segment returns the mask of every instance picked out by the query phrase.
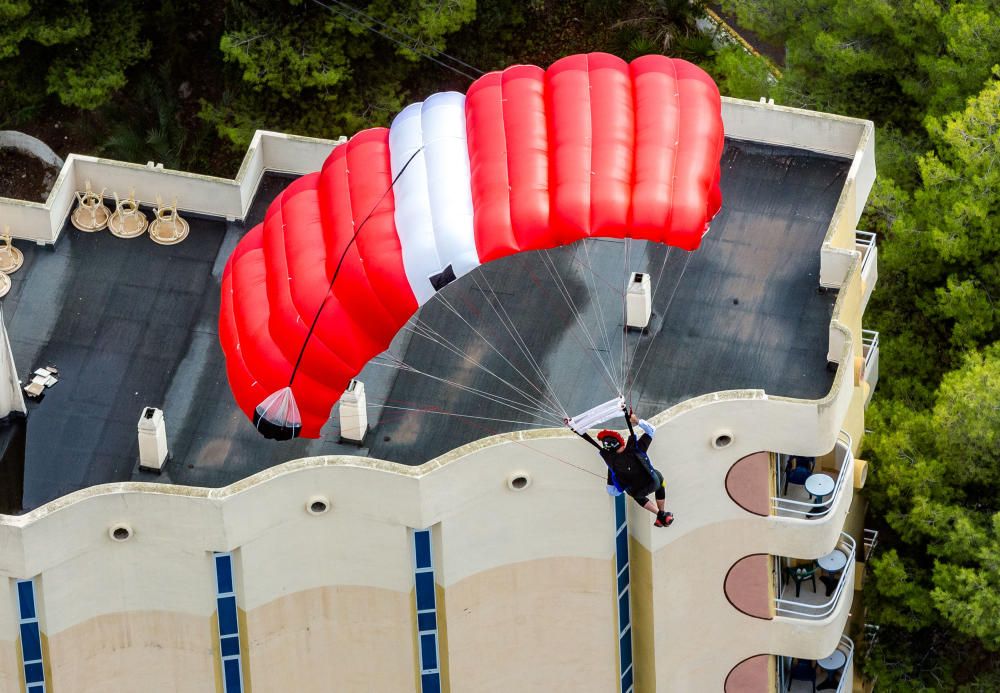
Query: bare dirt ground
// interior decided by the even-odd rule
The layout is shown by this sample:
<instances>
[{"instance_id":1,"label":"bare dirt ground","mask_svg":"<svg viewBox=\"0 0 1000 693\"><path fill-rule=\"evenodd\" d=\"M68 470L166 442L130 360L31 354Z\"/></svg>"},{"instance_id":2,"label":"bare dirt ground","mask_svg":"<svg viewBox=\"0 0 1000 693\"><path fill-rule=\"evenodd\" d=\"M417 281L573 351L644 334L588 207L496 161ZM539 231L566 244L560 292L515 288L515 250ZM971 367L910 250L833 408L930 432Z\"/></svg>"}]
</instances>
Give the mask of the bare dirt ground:
<instances>
[{"instance_id":1,"label":"bare dirt ground","mask_svg":"<svg viewBox=\"0 0 1000 693\"><path fill-rule=\"evenodd\" d=\"M39 202L45 201L58 174L58 169L33 157L9 148L0 150L0 196Z\"/></svg>"}]
</instances>

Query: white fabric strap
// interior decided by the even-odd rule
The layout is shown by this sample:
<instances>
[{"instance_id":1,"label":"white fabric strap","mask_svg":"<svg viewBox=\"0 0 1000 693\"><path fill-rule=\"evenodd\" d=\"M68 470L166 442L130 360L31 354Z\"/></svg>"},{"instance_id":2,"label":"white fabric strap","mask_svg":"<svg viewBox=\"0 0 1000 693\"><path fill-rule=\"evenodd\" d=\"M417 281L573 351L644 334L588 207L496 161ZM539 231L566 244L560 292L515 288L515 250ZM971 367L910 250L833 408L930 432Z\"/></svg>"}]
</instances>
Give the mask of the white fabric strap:
<instances>
[{"instance_id":1,"label":"white fabric strap","mask_svg":"<svg viewBox=\"0 0 1000 693\"><path fill-rule=\"evenodd\" d=\"M624 399L621 397L617 397L582 413L570 419L568 424L571 429L578 434L582 434L597 424L602 423L623 413Z\"/></svg>"}]
</instances>

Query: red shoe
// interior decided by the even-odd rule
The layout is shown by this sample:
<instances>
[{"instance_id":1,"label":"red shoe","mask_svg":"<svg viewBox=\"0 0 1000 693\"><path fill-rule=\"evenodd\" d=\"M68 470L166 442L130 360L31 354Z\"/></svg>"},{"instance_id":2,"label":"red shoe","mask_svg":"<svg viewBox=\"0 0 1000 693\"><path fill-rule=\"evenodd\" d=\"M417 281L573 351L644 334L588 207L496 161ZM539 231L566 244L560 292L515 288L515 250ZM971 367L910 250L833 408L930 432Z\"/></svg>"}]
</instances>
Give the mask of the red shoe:
<instances>
[{"instance_id":1,"label":"red shoe","mask_svg":"<svg viewBox=\"0 0 1000 693\"><path fill-rule=\"evenodd\" d=\"M671 525L674 520L673 513L661 511L657 513L657 517L654 522L654 526L659 527L667 527Z\"/></svg>"}]
</instances>

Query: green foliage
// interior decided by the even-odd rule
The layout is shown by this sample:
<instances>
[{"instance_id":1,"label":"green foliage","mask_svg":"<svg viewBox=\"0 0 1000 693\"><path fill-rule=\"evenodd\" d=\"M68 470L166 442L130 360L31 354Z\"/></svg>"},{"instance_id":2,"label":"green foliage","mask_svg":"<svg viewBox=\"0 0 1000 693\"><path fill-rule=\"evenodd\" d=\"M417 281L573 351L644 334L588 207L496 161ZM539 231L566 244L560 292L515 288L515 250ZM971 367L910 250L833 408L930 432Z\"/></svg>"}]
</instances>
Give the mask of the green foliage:
<instances>
[{"instance_id":1,"label":"green foliage","mask_svg":"<svg viewBox=\"0 0 1000 693\"><path fill-rule=\"evenodd\" d=\"M16 58L31 65L34 79L44 77L45 91L56 96L64 105L92 110L106 103L127 84L126 69L149 56L149 43L140 37L141 4L132 0L118 0L98 3L80 0L17 0L13 2L0 0L0 72ZM41 89L29 88L23 106L37 105L41 99ZM100 26L105 17L112 17L109 29Z\"/></svg>"},{"instance_id":2,"label":"green foliage","mask_svg":"<svg viewBox=\"0 0 1000 693\"><path fill-rule=\"evenodd\" d=\"M236 69L226 75L226 94L220 103L203 102L200 116L214 127L220 136L240 148L245 147L256 128L269 127L313 136L332 137L376 124L383 125L404 103L403 81L417 69L421 53L433 55L444 47L445 37L476 17L474 0L452 0L442 3L413 0L406 2L372 1L355 13L333 2L332 11L303 0L258 0L231 5L227 10L226 27L219 44L223 59Z\"/></svg>"},{"instance_id":3,"label":"green foliage","mask_svg":"<svg viewBox=\"0 0 1000 693\"><path fill-rule=\"evenodd\" d=\"M791 104L873 119L881 125L893 125L913 132L925 114L941 115L961 107L963 100L980 89L1000 53L1000 25L996 18L996 4L990 0L915 0L909 3L890 0L724 0L723 7L737 14L743 26L786 48L785 90Z\"/></svg>"},{"instance_id":4,"label":"green foliage","mask_svg":"<svg viewBox=\"0 0 1000 693\"><path fill-rule=\"evenodd\" d=\"M876 188L868 215L886 235L880 251L880 288L873 302L875 326L886 333L886 388L882 391L892 397L916 398L915 403L927 403L927 384L932 388L944 372L960 362L964 351L1000 340L1000 316L994 303L1000 295L1000 238L995 225L1000 209L1000 81L993 80L957 114L927 120L929 144L935 149L915 159L920 183L910 195L887 181Z\"/></svg>"},{"instance_id":5,"label":"green foliage","mask_svg":"<svg viewBox=\"0 0 1000 693\"><path fill-rule=\"evenodd\" d=\"M722 94L730 97L754 100L769 96L776 98L775 93L779 88L767 64L762 58L749 54L740 45L730 44L719 49L709 70L715 79Z\"/></svg>"},{"instance_id":6,"label":"green foliage","mask_svg":"<svg viewBox=\"0 0 1000 693\"><path fill-rule=\"evenodd\" d=\"M881 624L892 642L914 642L933 633L961 643L966 664L1000 649L1000 343L979 351L970 351L959 368L943 377L930 409L916 412L897 401L875 404L868 423L875 429L867 440L875 459L869 493L872 510L885 521L893 547L872 559L870 588L866 593L870 621ZM918 673L917 651L907 653L905 644L901 653L877 652L865 665L869 674L877 674L882 685L883 667L890 657L897 671L886 674L914 686L911 675L926 682L928 672ZM967 666L952 670L944 662L932 661L936 678L957 676L960 683L970 670ZM974 686L993 679L995 668L988 678L966 684ZM970 671L990 673L989 667ZM899 633L910 633L910 639L900 638Z\"/></svg>"},{"instance_id":7,"label":"green foliage","mask_svg":"<svg viewBox=\"0 0 1000 693\"><path fill-rule=\"evenodd\" d=\"M132 107L109 109L109 115L114 124L105 140L102 150L105 155L121 160L144 164L151 160L170 168L179 168L182 164L182 156L189 134L178 119L180 105L172 90L168 69L162 68L158 75L144 74L134 89Z\"/></svg>"},{"instance_id":8,"label":"green foliage","mask_svg":"<svg viewBox=\"0 0 1000 693\"><path fill-rule=\"evenodd\" d=\"M682 0L645 0L634 4L629 14L619 13L613 26L617 33L615 37L616 53L626 60L631 60L642 55L657 53L694 60L706 59L714 53L713 37L702 34L695 24L701 15L705 3Z\"/></svg>"},{"instance_id":9,"label":"green foliage","mask_svg":"<svg viewBox=\"0 0 1000 693\"><path fill-rule=\"evenodd\" d=\"M965 0L961 2L950 3L950 8L940 16L939 27L947 48L939 53L928 52L918 56L918 63L927 76L916 88L928 90L927 113L934 115L940 115L961 109L968 95L978 92L989 78L991 69L1000 61L1000 23L997 16L997 6L994 0Z\"/></svg>"}]
</instances>

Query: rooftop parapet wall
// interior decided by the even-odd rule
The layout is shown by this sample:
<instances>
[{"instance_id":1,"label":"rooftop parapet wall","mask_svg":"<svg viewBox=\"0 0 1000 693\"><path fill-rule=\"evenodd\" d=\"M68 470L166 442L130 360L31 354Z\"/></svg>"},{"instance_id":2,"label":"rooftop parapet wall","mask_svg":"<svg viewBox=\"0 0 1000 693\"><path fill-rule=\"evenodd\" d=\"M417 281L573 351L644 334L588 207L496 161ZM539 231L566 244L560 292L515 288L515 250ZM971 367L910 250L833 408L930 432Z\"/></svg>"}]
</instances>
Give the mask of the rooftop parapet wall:
<instances>
[{"instance_id":1,"label":"rooftop parapet wall","mask_svg":"<svg viewBox=\"0 0 1000 693\"><path fill-rule=\"evenodd\" d=\"M416 468L360 457L311 457L279 465L225 488L211 489L130 482L91 487L66 496L20 516L0 516L0 575L17 578L34 576L75 558L112 549L143 552L143 558L155 562L157 542L196 552L231 550L256 540L304 513L304 504L314 494L326 495L334 513L354 517L359 521L422 528L470 514L463 522L470 522L486 503L489 516L508 512L511 523L538 511L537 497L557 489L568 514L597 487L603 486L603 465L584 443L564 431L543 430L498 435L469 444ZM664 465L677 513L692 518L670 532L651 535L646 522L635 527L635 537L653 551L698 526L734 519L752 524L769 520L750 515L730 500L725 490L725 476L734 461L751 451L774 450L820 455L832 449L852 400L852 370L840 368L829 396L818 402L768 397L763 391L731 391L694 398L652 418L661 427L650 453ZM511 561L562 555L608 558L610 548L581 532L555 546L541 533L519 547L473 549L471 544L444 563L443 578L448 582ZM116 522L132 522L136 537L126 546L115 546L106 532ZM531 484L522 492L511 492L506 483L515 474L527 474ZM712 443L720 434L730 435L733 443L723 450L714 450ZM376 580L377 573L351 576L351 580ZM714 501L704 508L706 484ZM553 505L550 520L556 523L561 512ZM781 541L764 547L779 552ZM400 583L378 586L399 589ZM848 337L844 349L854 349Z\"/></svg>"},{"instance_id":2,"label":"rooftop parapet wall","mask_svg":"<svg viewBox=\"0 0 1000 693\"><path fill-rule=\"evenodd\" d=\"M83 190L88 179L96 192L104 188L109 199L115 191L122 197L134 189L138 200L145 204L154 204L158 195L167 203L177 198L180 211L231 219L242 219L246 215L264 171L303 174L318 170L333 148L347 139L327 140L257 130L235 178L231 179L166 169L96 157L74 154L68 156L46 201L42 203L0 197L0 220L9 225L14 238L45 244L55 243L75 202L75 191ZM792 147L854 159L858 184L851 208L859 213L874 179L874 163L860 160L857 154L870 148L872 124L866 121L724 97L722 107L726 137Z\"/></svg>"},{"instance_id":3,"label":"rooftop parapet wall","mask_svg":"<svg viewBox=\"0 0 1000 693\"><path fill-rule=\"evenodd\" d=\"M123 198L134 188L136 197L142 204L155 204L158 195L166 204L177 198L179 211L230 219L243 219L247 213L264 171L303 174L318 170L332 149L347 138L328 140L257 130L235 178L231 179L168 169L152 166L76 154L68 155L46 201L42 203L0 197L0 220L9 225L14 238L44 244L55 243L76 201L75 191L83 190L88 179L96 193L105 188L108 199L116 192Z\"/></svg>"}]
</instances>

